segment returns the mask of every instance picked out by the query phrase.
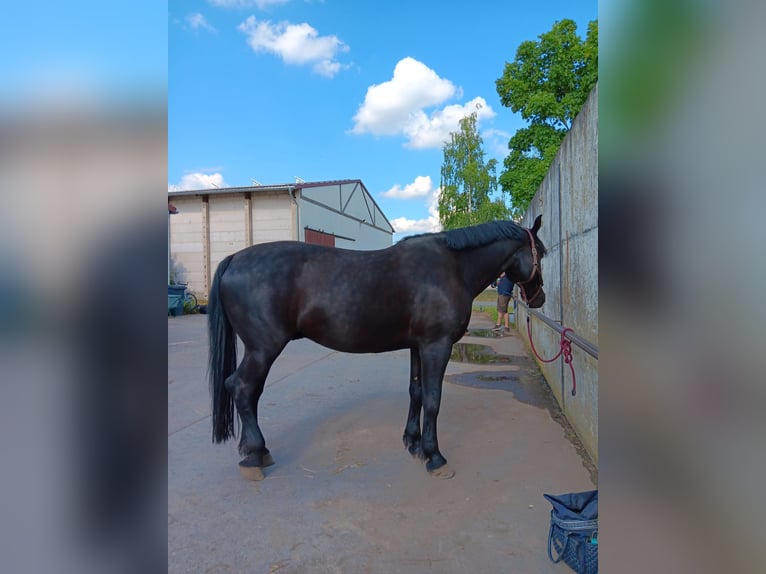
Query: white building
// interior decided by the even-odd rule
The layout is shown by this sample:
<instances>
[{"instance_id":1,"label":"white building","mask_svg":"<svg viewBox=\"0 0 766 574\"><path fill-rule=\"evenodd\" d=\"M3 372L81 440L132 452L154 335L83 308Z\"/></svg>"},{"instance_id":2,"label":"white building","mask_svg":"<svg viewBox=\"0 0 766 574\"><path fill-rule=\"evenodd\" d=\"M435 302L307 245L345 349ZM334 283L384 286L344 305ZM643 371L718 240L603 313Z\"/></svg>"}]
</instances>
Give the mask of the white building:
<instances>
[{"instance_id":1,"label":"white building","mask_svg":"<svg viewBox=\"0 0 766 574\"><path fill-rule=\"evenodd\" d=\"M206 299L216 267L224 257L251 245L280 240L294 240L360 250L380 249L392 245L393 228L361 180L346 180L184 191L168 191L168 199L178 211L170 216L169 240L171 276L178 282L188 282L188 288L202 299Z\"/></svg>"}]
</instances>

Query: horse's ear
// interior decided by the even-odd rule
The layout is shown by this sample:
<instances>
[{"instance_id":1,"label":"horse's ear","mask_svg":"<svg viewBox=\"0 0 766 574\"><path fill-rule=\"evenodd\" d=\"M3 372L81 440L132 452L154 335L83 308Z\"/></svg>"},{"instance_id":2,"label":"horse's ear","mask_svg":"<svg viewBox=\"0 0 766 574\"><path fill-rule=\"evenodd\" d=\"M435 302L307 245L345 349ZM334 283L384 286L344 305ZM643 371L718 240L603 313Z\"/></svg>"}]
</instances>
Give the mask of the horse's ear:
<instances>
[{"instance_id":1,"label":"horse's ear","mask_svg":"<svg viewBox=\"0 0 766 574\"><path fill-rule=\"evenodd\" d=\"M542 215L538 215L535 220L533 226L532 225L531 231L536 235L539 230L541 226Z\"/></svg>"}]
</instances>

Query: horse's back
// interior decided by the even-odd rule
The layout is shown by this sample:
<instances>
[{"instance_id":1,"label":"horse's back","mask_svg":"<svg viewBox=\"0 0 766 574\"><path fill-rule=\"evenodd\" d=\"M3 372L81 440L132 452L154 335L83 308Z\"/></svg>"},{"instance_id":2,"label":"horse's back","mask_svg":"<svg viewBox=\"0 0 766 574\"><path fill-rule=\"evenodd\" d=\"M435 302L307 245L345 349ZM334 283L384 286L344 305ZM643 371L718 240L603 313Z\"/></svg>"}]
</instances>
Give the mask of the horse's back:
<instances>
[{"instance_id":1,"label":"horse's back","mask_svg":"<svg viewBox=\"0 0 766 574\"><path fill-rule=\"evenodd\" d=\"M384 284L390 287L396 284L406 287L411 280L422 282L425 277L433 272L428 270L444 265L438 261L438 251L424 249L412 249L413 245L402 246L398 244L387 248L375 250L352 250L304 243L296 241L279 241L254 245L234 254L226 275L243 275L261 281L271 280L280 281L309 282L308 287L320 288L347 282L360 290L379 288Z\"/></svg>"},{"instance_id":2,"label":"horse's back","mask_svg":"<svg viewBox=\"0 0 766 574\"><path fill-rule=\"evenodd\" d=\"M452 314L465 315L455 307L456 272L453 263L443 249L428 242L410 242L379 250L350 250L286 241L256 245L235 254L221 283L232 324L243 339L268 330L287 338L307 337L327 347L347 352L379 352L408 347L422 334L433 329L435 323L446 322L453 326L459 320ZM451 327L456 332L462 327Z\"/></svg>"}]
</instances>

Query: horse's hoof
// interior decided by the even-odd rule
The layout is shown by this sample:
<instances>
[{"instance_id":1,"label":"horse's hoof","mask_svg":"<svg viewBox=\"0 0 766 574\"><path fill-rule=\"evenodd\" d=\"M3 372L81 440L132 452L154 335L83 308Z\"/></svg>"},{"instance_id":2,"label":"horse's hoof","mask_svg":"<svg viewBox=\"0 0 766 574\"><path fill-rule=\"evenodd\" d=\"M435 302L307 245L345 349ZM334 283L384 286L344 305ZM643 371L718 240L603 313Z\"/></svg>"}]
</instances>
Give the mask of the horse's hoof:
<instances>
[{"instance_id":1,"label":"horse's hoof","mask_svg":"<svg viewBox=\"0 0 766 574\"><path fill-rule=\"evenodd\" d=\"M429 475L433 477L443 479L447 479L451 478L455 476L455 471L450 468L446 463L440 467L431 471L429 471Z\"/></svg>"},{"instance_id":2,"label":"horse's hoof","mask_svg":"<svg viewBox=\"0 0 766 574\"><path fill-rule=\"evenodd\" d=\"M269 466L275 463L269 452L268 453L262 457L259 464L255 461L256 456L250 456L238 462L241 475L248 480L255 481L260 481L264 479L263 467Z\"/></svg>"},{"instance_id":3,"label":"horse's hoof","mask_svg":"<svg viewBox=\"0 0 766 574\"><path fill-rule=\"evenodd\" d=\"M248 466L244 466L240 463L239 467L240 473L245 479L252 481L262 481L265 477L263 472L262 467Z\"/></svg>"}]
</instances>

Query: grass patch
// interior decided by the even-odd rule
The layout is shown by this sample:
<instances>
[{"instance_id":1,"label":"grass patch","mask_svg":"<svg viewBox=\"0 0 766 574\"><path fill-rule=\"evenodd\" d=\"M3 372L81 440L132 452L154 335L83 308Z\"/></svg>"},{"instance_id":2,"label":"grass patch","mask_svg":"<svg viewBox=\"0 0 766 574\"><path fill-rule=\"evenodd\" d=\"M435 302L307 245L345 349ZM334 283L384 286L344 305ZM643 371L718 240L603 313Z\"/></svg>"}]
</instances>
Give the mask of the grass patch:
<instances>
[{"instance_id":1,"label":"grass patch","mask_svg":"<svg viewBox=\"0 0 766 574\"><path fill-rule=\"evenodd\" d=\"M487 288L482 292L474 299L474 303L478 302L482 302L486 303L487 302L496 303L497 299L497 291L491 288Z\"/></svg>"},{"instance_id":2,"label":"grass patch","mask_svg":"<svg viewBox=\"0 0 766 574\"><path fill-rule=\"evenodd\" d=\"M471 310L486 313L493 323L497 324L498 315L496 306L497 302L497 293L496 289L487 288L474 299ZM510 323L515 325L515 314L511 311Z\"/></svg>"},{"instance_id":3,"label":"grass patch","mask_svg":"<svg viewBox=\"0 0 766 574\"><path fill-rule=\"evenodd\" d=\"M497 318L496 299L490 302L486 300L481 300L477 298L473 301L472 310L485 313L489 316L494 323L497 323Z\"/></svg>"}]
</instances>

